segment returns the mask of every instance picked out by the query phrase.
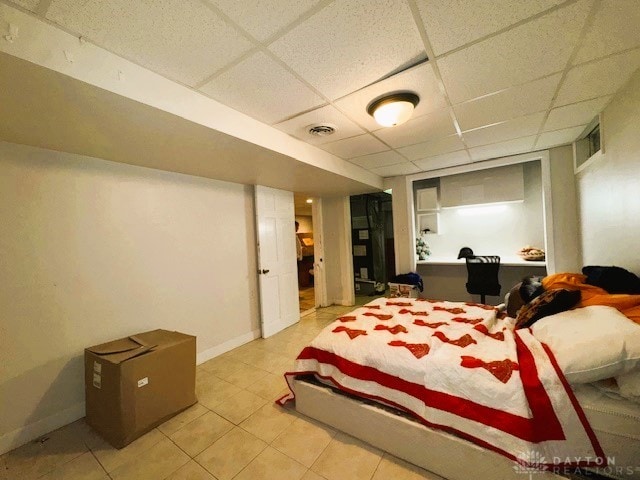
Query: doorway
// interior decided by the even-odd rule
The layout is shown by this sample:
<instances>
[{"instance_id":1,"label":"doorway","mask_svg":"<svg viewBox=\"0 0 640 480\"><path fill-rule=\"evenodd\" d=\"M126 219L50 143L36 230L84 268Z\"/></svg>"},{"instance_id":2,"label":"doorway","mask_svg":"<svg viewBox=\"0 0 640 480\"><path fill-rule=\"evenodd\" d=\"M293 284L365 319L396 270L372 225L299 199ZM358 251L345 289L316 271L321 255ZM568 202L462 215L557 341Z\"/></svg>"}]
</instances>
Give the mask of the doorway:
<instances>
[{"instance_id":1,"label":"doorway","mask_svg":"<svg viewBox=\"0 0 640 480\"><path fill-rule=\"evenodd\" d=\"M300 194L294 193L294 212L297 229L296 233L299 251L297 264L298 284L298 291L300 307L300 315L303 316L313 312L316 306L315 283L315 271L314 267L316 254L315 249L313 207L313 198Z\"/></svg>"},{"instance_id":2,"label":"doorway","mask_svg":"<svg viewBox=\"0 0 640 480\"><path fill-rule=\"evenodd\" d=\"M353 255L354 290L357 304L367 303L371 300L371 296L385 296L389 280L395 276L395 255L393 229L392 200L392 195L386 192L359 195L350 197L351 217L351 235Z\"/></svg>"}]
</instances>

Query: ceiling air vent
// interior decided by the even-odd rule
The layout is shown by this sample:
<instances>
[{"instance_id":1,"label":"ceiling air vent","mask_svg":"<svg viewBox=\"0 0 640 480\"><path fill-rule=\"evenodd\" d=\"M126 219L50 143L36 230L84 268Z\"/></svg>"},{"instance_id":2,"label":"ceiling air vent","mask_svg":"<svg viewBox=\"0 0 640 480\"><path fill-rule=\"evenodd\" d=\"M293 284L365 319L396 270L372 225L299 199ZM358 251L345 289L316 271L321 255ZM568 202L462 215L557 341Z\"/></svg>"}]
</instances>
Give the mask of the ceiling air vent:
<instances>
[{"instance_id":1,"label":"ceiling air vent","mask_svg":"<svg viewBox=\"0 0 640 480\"><path fill-rule=\"evenodd\" d=\"M312 124L307 127L307 130L310 135L319 137L323 137L331 135L335 132L337 128L333 125L329 124Z\"/></svg>"}]
</instances>

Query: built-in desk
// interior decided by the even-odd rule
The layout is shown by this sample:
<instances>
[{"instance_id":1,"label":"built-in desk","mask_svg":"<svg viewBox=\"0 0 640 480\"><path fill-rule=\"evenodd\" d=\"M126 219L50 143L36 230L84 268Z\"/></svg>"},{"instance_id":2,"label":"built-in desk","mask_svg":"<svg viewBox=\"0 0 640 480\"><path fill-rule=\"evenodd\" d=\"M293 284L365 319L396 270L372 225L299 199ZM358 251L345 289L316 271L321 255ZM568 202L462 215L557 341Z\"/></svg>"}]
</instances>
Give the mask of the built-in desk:
<instances>
[{"instance_id":1,"label":"built-in desk","mask_svg":"<svg viewBox=\"0 0 640 480\"><path fill-rule=\"evenodd\" d=\"M546 267L546 261L528 261L517 256L505 257L501 256L501 266L520 266L531 267L535 266L540 267ZM465 259L459 259L447 257L430 257L426 260L416 262L420 265L466 265Z\"/></svg>"},{"instance_id":2,"label":"built-in desk","mask_svg":"<svg viewBox=\"0 0 640 480\"><path fill-rule=\"evenodd\" d=\"M465 259L432 256L427 260L417 262L417 273L422 276L424 283L424 291L422 296L429 298L456 301L479 301L479 295L470 295L466 290L467 272ZM542 261L527 261L515 255L501 257L499 280L502 287L500 297L487 296L487 304L498 304L503 302L505 294L517 283L525 277L533 275L546 276L546 263Z\"/></svg>"}]
</instances>

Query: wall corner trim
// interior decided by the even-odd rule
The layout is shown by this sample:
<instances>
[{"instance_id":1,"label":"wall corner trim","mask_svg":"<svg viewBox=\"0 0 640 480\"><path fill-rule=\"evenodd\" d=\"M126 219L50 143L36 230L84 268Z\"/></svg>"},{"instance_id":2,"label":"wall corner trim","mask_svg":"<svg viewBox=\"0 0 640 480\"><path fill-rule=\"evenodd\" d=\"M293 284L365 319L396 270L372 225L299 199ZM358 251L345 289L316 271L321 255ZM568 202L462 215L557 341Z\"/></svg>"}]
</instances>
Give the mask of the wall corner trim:
<instances>
[{"instance_id":1,"label":"wall corner trim","mask_svg":"<svg viewBox=\"0 0 640 480\"><path fill-rule=\"evenodd\" d=\"M43 435L75 421L85 416L85 402L80 402L68 408L38 421L24 426L7 433L0 436L0 454L2 454L19 447Z\"/></svg>"},{"instance_id":2,"label":"wall corner trim","mask_svg":"<svg viewBox=\"0 0 640 480\"><path fill-rule=\"evenodd\" d=\"M215 346L197 354L196 364L199 365L222 354L227 352L258 338L261 336L260 329L256 329L231 339L221 344Z\"/></svg>"}]
</instances>

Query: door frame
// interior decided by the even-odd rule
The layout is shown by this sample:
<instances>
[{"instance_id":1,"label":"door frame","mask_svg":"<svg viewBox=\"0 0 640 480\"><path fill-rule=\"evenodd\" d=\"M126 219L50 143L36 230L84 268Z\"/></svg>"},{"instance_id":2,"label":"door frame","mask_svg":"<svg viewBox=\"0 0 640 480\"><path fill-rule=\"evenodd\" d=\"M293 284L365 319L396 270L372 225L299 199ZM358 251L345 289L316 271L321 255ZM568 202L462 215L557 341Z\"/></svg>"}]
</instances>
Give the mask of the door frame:
<instances>
[{"instance_id":1,"label":"door frame","mask_svg":"<svg viewBox=\"0 0 640 480\"><path fill-rule=\"evenodd\" d=\"M312 219L314 242L314 284L315 308L328 306L328 300L324 259L325 254L323 224L323 214L322 199L319 197L313 197L312 210Z\"/></svg>"}]
</instances>

